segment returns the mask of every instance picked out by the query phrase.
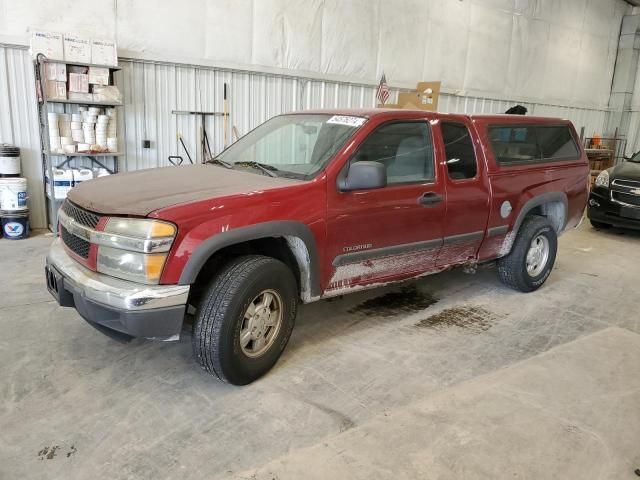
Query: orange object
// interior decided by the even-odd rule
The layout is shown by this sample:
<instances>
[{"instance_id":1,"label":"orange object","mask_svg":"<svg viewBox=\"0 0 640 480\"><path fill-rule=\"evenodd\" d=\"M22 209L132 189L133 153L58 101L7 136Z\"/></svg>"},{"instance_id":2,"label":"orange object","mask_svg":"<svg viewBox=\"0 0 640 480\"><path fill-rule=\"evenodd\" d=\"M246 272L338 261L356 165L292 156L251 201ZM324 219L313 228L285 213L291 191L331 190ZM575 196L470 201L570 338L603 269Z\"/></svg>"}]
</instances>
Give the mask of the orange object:
<instances>
[{"instance_id":1,"label":"orange object","mask_svg":"<svg viewBox=\"0 0 640 480\"><path fill-rule=\"evenodd\" d=\"M595 147L599 147L601 144L601 138L598 134L594 134L594 135L592 138L592 145Z\"/></svg>"}]
</instances>

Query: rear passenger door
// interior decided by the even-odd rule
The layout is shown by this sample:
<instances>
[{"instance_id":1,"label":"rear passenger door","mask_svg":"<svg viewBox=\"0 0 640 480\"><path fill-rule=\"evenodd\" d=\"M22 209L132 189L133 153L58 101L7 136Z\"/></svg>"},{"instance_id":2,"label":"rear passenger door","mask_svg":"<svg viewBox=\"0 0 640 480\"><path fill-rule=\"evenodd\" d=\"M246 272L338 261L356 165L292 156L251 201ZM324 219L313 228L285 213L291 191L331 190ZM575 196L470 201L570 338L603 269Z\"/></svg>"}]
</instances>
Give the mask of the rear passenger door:
<instances>
[{"instance_id":1,"label":"rear passenger door","mask_svg":"<svg viewBox=\"0 0 640 480\"><path fill-rule=\"evenodd\" d=\"M327 258L331 261L328 290L339 290L352 286L397 279L433 269L442 241L442 230L446 205L443 178L437 170L430 124L426 120L386 122L371 132L356 149L343 168L343 173L353 162L370 161L382 163L386 168L388 185L384 188L343 192L338 191L335 183L329 182L328 189Z\"/></svg>"},{"instance_id":2,"label":"rear passenger door","mask_svg":"<svg viewBox=\"0 0 640 480\"><path fill-rule=\"evenodd\" d=\"M443 116L439 124L437 141L441 142L446 167L444 172L447 201L446 219L443 230L443 246L436 261L437 266L443 266L475 259L485 234L490 205L489 183L486 174L484 158L481 146L472 124L468 118L457 116Z\"/></svg>"}]
</instances>

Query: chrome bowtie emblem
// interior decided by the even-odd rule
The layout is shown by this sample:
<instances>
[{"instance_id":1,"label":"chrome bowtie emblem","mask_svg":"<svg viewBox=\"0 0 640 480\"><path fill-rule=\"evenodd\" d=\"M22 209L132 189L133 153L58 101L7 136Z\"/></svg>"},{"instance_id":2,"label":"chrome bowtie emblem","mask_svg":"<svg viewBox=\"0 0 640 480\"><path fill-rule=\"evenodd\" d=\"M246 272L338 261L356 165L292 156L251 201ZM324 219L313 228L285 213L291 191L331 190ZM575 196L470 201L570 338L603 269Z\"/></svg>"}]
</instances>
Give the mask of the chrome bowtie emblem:
<instances>
[{"instance_id":1,"label":"chrome bowtie emblem","mask_svg":"<svg viewBox=\"0 0 640 480\"><path fill-rule=\"evenodd\" d=\"M636 195L640 195L640 188L638 188L630 190L630 193Z\"/></svg>"}]
</instances>

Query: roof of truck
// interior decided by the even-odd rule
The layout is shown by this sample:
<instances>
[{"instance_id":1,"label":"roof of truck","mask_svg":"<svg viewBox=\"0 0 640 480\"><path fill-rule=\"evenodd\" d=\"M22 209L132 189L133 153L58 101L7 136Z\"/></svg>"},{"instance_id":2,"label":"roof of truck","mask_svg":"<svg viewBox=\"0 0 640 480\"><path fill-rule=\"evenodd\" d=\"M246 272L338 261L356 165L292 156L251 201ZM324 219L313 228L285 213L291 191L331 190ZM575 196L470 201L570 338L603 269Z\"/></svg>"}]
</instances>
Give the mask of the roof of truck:
<instances>
[{"instance_id":1,"label":"roof of truck","mask_svg":"<svg viewBox=\"0 0 640 480\"><path fill-rule=\"evenodd\" d=\"M354 108L350 109L314 109L297 111L291 113L298 114L325 114L336 115L357 116L369 118L380 116L399 118L422 116L426 118L436 118L442 115L446 115L456 117L464 117L489 123L518 123L522 124L531 123L568 123L569 120L552 117L522 115L500 114L447 114L440 112L434 112L416 109L371 108Z\"/></svg>"}]
</instances>

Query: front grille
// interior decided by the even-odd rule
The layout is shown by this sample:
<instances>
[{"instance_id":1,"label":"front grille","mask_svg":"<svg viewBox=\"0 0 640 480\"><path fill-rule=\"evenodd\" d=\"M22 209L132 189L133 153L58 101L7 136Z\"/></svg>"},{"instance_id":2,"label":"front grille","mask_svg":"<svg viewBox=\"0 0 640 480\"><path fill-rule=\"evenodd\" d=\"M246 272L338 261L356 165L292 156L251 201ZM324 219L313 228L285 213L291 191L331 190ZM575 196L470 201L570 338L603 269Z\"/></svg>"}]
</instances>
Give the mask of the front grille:
<instances>
[{"instance_id":1,"label":"front grille","mask_svg":"<svg viewBox=\"0 0 640 480\"><path fill-rule=\"evenodd\" d=\"M80 224L91 228L95 229L99 222L101 217L100 215L94 213L81 208L75 205L68 200L63 203L62 208L63 212Z\"/></svg>"},{"instance_id":2,"label":"front grille","mask_svg":"<svg viewBox=\"0 0 640 480\"><path fill-rule=\"evenodd\" d=\"M633 189L640 188L640 181L632 180L619 179L615 179L612 183L612 185L630 189Z\"/></svg>"},{"instance_id":3,"label":"front grille","mask_svg":"<svg viewBox=\"0 0 640 480\"><path fill-rule=\"evenodd\" d=\"M79 256L85 259L88 259L90 247L90 243L89 242L74 235L69 232L65 227L61 225L60 227L61 237L64 244L72 251Z\"/></svg>"},{"instance_id":4,"label":"front grille","mask_svg":"<svg viewBox=\"0 0 640 480\"><path fill-rule=\"evenodd\" d=\"M636 206L640 206L640 195L636 195L627 193L623 193L618 191L612 191L612 199L618 202L630 205Z\"/></svg>"},{"instance_id":5,"label":"front grille","mask_svg":"<svg viewBox=\"0 0 640 480\"><path fill-rule=\"evenodd\" d=\"M616 179L611 183L611 199L616 202L632 206L640 206L640 181Z\"/></svg>"}]
</instances>

